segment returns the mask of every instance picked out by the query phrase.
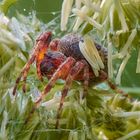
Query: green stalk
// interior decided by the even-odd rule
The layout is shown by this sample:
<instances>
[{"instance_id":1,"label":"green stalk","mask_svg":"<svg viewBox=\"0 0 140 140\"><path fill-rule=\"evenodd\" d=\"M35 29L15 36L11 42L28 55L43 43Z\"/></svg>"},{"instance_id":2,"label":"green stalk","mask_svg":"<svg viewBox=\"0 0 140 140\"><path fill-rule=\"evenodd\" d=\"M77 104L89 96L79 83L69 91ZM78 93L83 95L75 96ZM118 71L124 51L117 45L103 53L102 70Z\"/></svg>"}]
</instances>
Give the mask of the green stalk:
<instances>
[{"instance_id":1,"label":"green stalk","mask_svg":"<svg viewBox=\"0 0 140 140\"><path fill-rule=\"evenodd\" d=\"M85 36L84 41L84 43L80 42L79 44L80 50L89 63L92 67L95 74L97 77L99 74L98 72L100 69L104 69L104 65L100 56L91 37L89 36Z\"/></svg>"},{"instance_id":2,"label":"green stalk","mask_svg":"<svg viewBox=\"0 0 140 140\"><path fill-rule=\"evenodd\" d=\"M13 56L14 56L14 52L10 47L5 44L2 44L1 46L8 55Z\"/></svg>"},{"instance_id":3,"label":"green stalk","mask_svg":"<svg viewBox=\"0 0 140 140\"><path fill-rule=\"evenodd\" d=\"M61 29L62 31L66 30L66 26L68 21L68 18L70 14L73 2L73 0L64 0L62 5L61 16Z\"/></svg>"},{"instance_id":4,"label":"green stalk","mask_svg":"<svg viewBox=\"0 0 140 140\"><path fill-rule=\"evenodd\" d=\"M125 18L122 7L120 1L121 0L114 0L115 7L118 13L118 17L119 16L122 27L122 29L124 32L129 31Z\"/></svg>"},{"instance_id":5,"label":"green stalk","mask_svg":"<svg viewBox=\"0 0 140 140\"><path fill-rule=\"evenodd\" d=\"M82 3L87 7L93 11L100 12L100 10L99 3L94 4L96 3L94 3L90 0L82 0Z\"/></svg>"},{"instance_id":6,"label":"green stalk","mask_svg":"<svg viewBox=\"0 0 140 140\"><path fill-rule=\"evenodd\" d=\"M81 0L75 0L75 4L77 9L80 9L81 7Z\"/></svg>"},{"instance_id":7,"label":"green stalk","mask_svg":"<svg viewBox=\"0 0 140 140\"><path fill-rule=\"evenodd\" d=\"M86 14L86 13L81 11L77 9L73 9L73 13L74 13L78 16L92 25L99 30L102 30L102 25L97 22Z\"/></svg>"},{"instance_id":8,"label":"green stalk","mask_svg":"<svg viewBox=\"0 0 140 140\"><path fill-rule=\"evenodd\" d=\"M3 0L0 5L0 11L1 11L5 14L7 14L9 7L16 2L18 1L16 0Z\"/></svg>"},{"instance_id":9,"label":"green stalk","mask_svg":"<svg viewBox=\"0 0 140 140\"><path fill-rule=\"evenodd\" d=\"M113 70L112 57L113 48L112 47L112 43L109 38L109 34L108 36L108 73L109 79L112 79L113 75Z\"/></svg>"},{"instance_id":10,"label":"green stalk","mask_svg":"<svg viewBox=\"0 0 140 140\"><path fill-rule=\"evenodd\" d=\"M80 17L77 17L75 24L74 23L73 31L77 31L81 24L83 23L84 19ZM82 13L83 11L86 15L88 13L89 9L85 6L84 6L80 9Z\"/></svg>"},{"instance_id":11,"label":"green stalk","mask_svg":"<svg viewBox=\"0 0 140 140\"><path fill-rule=\"evenodd\" d=\"M128 53L122 62L118 71L118 73L116 77L116 84L119 84L120 86L122 73L123 72L126 65L130 57L130 53L129 55Z\"/></svg>"},{"instance_id":12,"label":"green stalk","mask_svg":"<svg viewBox=\"0 0 140 140\"><path fill-rule=\"evenodd\" d=\"M115 9L114 5L113 3L110 9L109 15L110 23L110 28L112 33L114 30L114 19L113 21L114 17L114 7Z\"/></svg>"},{"instance_id":13,"label":"green stalk","mask_svg":"<svg viewBox=\"0 0 140 140\"><path fill-rule=\"evenodd\" d=\"M140 111L135 111L133 112L122 112L114 113L113 116L118 117L122 117L132 119L132 118L139 119L140 115Z\"/></svg>"},{"instance_id":14,"label":"green stalk","mask_svg":"<svg viewBox=\"0 0 140 140\"><path fill-rule=\"evenodd\" d=\"M129 140L127 139L131 138L140 133L140 130L135 130L122 137L115 140Z\"/></svg>"},{"instance_id":15,"label":"green stalk","mask_svg":"<svg viewBox=\"0 0 140 140\"><path fill-rule=\"evenodd\" d=\"M135 29L133 29L129 37L128 38L127 42L126 43L120 52L120 57L122 57L126 56L127 52L128 54L128 49L131 45L137 33L137 30Z\"/></svg>"},{"instance_id":16,"label":"green stalk","mask_svg":"<svg viewBox=\"0 0 140 140\"><path fill-rule=\"evenodd\" d=\"M99 71L99 67L96 63L96 60L93 54L92 59L92 61L90 55L89 56L89 52L87 48L84 43L81 42L80 41L79 46L81 52L89 63L91 65L94 72L97 77L99 74L98 69Z\"/></svg>"},{"instance_id":17,"label":"green stalk","mask_svg":"<svg viewBox=\"0 0 140 140\"><path fill-rule=\"evenodd\" d=\"M125 44L123 48L122 48L120 52L114 55L113 54L113 59L118 58L122 58L126 56L128 52L128 50L132 43L134 39L137 34L137 30L135 29L133 29Z\"/></svg>"},{"instance_id":18,"label":"green stalk","mask_svg":"<svg viewBox=\"0 0 140 140\"><path fill-rule=\"evenodd\" d=\"M16 57L14 57L10 59L0 70L0 77L2 77L5 72L9 69L10 69L10 67L14 64Z\"/></svg>"},{"instance_id":19,"label":"green stalk","mask_svg":"<svg viewBox=\"0 0 140 140\"><path fill-rule=\"evenodd\" d=\"M1 125L0 135L0 139L6 140L7 138L7 132L6 127L8 120L8 114L5 110L3 113L3 119Z\"/></svg>"},{"instance_id":20,"label":"green stalk","mask_svg":"<svg viewBox=\"0 0 140 140\"><path fill-rule=\"evenodd\" d=\"M137 61L136 73L140 73L140 50L139 48Z\"/></svg>"}]
</instances>

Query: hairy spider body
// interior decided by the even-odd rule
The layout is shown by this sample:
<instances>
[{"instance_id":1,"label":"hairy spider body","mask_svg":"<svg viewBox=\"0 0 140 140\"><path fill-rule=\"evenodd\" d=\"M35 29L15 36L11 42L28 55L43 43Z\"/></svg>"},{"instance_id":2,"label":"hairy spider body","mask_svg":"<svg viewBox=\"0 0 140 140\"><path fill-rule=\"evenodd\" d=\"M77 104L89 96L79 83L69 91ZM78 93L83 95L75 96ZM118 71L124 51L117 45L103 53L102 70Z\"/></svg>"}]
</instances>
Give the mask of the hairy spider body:
<instances>
[{"instance_id":1,"label":"hairy spider body","mask_svg":"<svg viewBox=\"0 0 140 140\"><path fill-rule=\"evenodd\" d=\"M83 98L87 94L87 90L90 82L96 84L105 80L107 80L107 49L97 44L95 44L103 63L104 63L105 68L104 69L99 71L99 75L100 76L96 77L91 67L85 58L80 51L79 44L80 41L83 41L83 38L79 35L75 34L71 34L67 35L60 39L55 39L51 41L51 36L52 36L51 32L46 32L42 34L41 34L36 41L35 47L33 52L30 58L26 64L25 65L16 81L16 83L13 90L13 94L15 95L17 87L22 77L23 77L23 91L27 90L26 89L25 86L28 70L29 72L30 66L34 61L36 61L37 71L38 76L41 81L43 76L47 76L49 80L46 86L40 96L36 101L35 104L35 109L39 106L41 102L44 98L49 92L55 84L55 83L57 79L61 79L65 80L65 84L61 92L62 96L61 95L60 105L58 109L56 127L56 129L59 125L59 120L64 100L65 96L67 95L68 91L69 90L73 80L78 80L82 82L84 91L83 94ZM112 88L116 89L116 86L109 84L113 87Z\"/></svg>"},{"instance_id":2,"label":"hairy spider body","mask_svg":"<svg viewBox=\"0 0 140 140\"><path fill-rule=\"evenodd\" d=\"M81 60L86 62L86 64L89 68L89 78L91 85L96 84L104 80L108 77L104 77L104 75L100 74L99 77L96 77L91 67L88 63L87 61L81 52L79 46L79 42L82 41L83 43L83 39L80 35L76 34L69 34L67 35L66 35L62 38L59 41L57 48L60 51L50 51L45 53L44 58L42 61L40 66L41 72L43 76L47 76L50 80L50 78L53 74L58 68L61 63L65 61L67 57L72 57L77 61L81 61ZM107 72L107 49L97 44L96 43L96 47L101 57L103 62L104 62L105 66L104 72L108 73ZM74 80L78 80L83 81L84 79L84 70L82 70L79 74L74 77ZM62 76L64 77L60 77L61 79L66 80L67 74L69 74L65 72Z\"/></svg>"},{"instance_id":3,"label":"hairy spider body","mask_svg":"<svg viewBox=\"0 0 140 140\"><path fill-rule=\"evenodd\" d=\"M80 35L76 34L69 34L67 35L66 35L60 39L58 46L60 52L61 52L67 57L72 57L76 60L79 61L77 60L85 59L80 50L79 46L79 42L84 40L82 38Z\"/></svg>"}]
</instances>

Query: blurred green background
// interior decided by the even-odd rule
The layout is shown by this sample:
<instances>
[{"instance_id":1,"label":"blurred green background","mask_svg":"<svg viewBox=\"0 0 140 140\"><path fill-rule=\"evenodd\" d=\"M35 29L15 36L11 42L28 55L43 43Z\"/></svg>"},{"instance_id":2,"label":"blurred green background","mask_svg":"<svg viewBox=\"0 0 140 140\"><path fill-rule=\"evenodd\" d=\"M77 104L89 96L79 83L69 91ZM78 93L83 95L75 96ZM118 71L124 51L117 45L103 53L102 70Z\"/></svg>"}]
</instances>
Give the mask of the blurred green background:
<instances>
[{"instance_id":1,"label":"blurred green background","mask_svg":"<svg viewBox=\"0 0 140 140\"><path fill-rule=\"evenodd\" d=\"M61 6L63 0L17 0L17 2L13 5L11 7L8 14L11 16L16 14L16 11L18 11L23 14L28 15L34 10L35 11L38 18L43 21L46 22L50 21L52 19L59 14L60 14Z\"/></svg>"}]
</instances>

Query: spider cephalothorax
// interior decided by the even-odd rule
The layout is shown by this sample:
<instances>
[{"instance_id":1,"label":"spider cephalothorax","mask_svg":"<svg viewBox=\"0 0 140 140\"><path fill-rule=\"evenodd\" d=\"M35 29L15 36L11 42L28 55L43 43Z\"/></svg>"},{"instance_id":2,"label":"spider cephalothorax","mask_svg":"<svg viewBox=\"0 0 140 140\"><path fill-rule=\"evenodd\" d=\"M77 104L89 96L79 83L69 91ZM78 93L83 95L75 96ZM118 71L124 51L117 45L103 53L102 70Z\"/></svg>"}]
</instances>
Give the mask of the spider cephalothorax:
<instances>
[{"instance_id":1,"label":"spider cephalothorax","mask_svg":"<svg viewBox=\"0 0 140 140\"><path fill-rule=\"evenodd\" d=\"M54 85L57 79L62 79L66 81L64 86L62 90L62 94L58 111L56 127L58 127L58 121L63 104L65 96L66 96L71 85L73 80L78 80L82 82L83 84L84 92L83 97L86 95L88 86L89 86L89 80L91 84L92 83L96 84L105 80L107 80L107 49L97 44L95 44L101 58L105 66L104 69L103 69L99 71L99 75L100 76L96 77L91 67L85 58L82 54L79 48L79 42L82 41L83 43L83 38L79 35L75 34L71 34L67 35L60 39L55 39L51 41L51 36L52 36L51 32L46 32L42 34L41 35L36 41L35 47L33 53L21 72L19 76L16 81L16 84L13 91L13 94L15 94L17 86L22 77L24 82L23 89L25 92L25 85L27 74L30 68L30 65L36 60L37 72L39 79L42 79L42 75L48 77L49 81L41 95L37 100L35 104L37 108L39 106L41 102Z\"/></svg>"}]
</instances>

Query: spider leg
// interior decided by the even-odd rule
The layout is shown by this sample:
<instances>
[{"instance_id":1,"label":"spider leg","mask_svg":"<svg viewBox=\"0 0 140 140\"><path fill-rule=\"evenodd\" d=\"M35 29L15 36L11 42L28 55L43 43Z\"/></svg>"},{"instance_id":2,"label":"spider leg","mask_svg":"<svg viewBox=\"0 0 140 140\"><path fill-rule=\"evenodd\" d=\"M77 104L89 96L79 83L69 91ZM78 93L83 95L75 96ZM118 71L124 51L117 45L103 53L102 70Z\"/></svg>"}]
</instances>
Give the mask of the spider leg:
<instances>
[{"instance_id":1,"label":"spider leg","mask_svg":"<svg viewBox=\"0 0 140 140\"><path fill-rule=\"evenodd\" d=\"M107 82L110 88L118 93L124 95L122 96L128 97L128 94L126 93L122 90L117 87L117 85L116 85L112 82L109 80L107 80Z\"/></svg>"},{"instance_id":2,"label":"spider leg","mask_svg":"<svg viewBox=\"0 0 140 140\"><path fill-rule=\"evenodd\" d=\"M54 85L57 79L61 78L64 79L69 72L71 68L74 64L75 63L75 59L71 57L68 57L59 67L53 75L49 81L47 85L44 89L44 90L41 95L37 100L35 103L36 103L36 107L38 107L40 103L43 99L48 93Z\"/></svg>"},{"instance_id":3,"label":"spider leg","mask_svg":"<svg viewBox=\"0 0 140 140\"><path fill-rule=\"evenodd\" d=\"M41 75L40 65L48 48L49 48L51 41L52 43L51 38L51 32L44 32L46 33L42 33L38 38L37 41L39 48L38 46L38 51L36 57L36 63L37 73L39 80L43 81L42 74Z\"/></svg>"},{"instance_id":4,"label":"spider leg","mask_svg":"<svg viewBox=\"0 0 140 140\"><path fill-rule=\"evenodd\" d=\"M30 65L34 62L35 58L34 54L25 65L21 72L16 80L16 81L13 91L13 95L15 95L17 87L23 75L23 81L24 79L23 83L24 81L23 86L23 91L25 91L25 85L27 74L30 68Z\"/></svg>"},{"instance_id":5,"label":"spider leg","mask_svg":"<svg viewBox=\"0 0 140 140\"><path fill-rule=\"evenodd\" d=\"M27 123L29 120L31 116L34 112L39 106L44 97L45 97L54 85L57 79L62 78L62 79L66 77L66 74L67 76L71 68L74 64L75 63L75 59L71 57L68 57L59 67L56 71L52 76L48 83L44 89L44 90L38 99L36 100L35 105L35 107L34 105L30 113L25 122Z\"/></svg>"},{"instance_id":6,"label":"spider leg","mask_svg":"<svg viewBox=\"0 0 140 140\"><path fill-rule=\"evenodd\" d=\"M107 84L108 84L110 88L118 93L124 95L122 96L128 97L128 94L126 93L122 90L117 87L117 85L112 82L108 79L107 78L107 73L102 70L101 69L101 73L100 76L101 74L101 79L103 79L103 81L107 80Z\"/></svg>"},{"instance_id":7,"label":"spider leg","mask_svg":"<svg viewBox=\"0 0 140 140\"><path fill-rule=\"evenodd\" d=\"M56 39L58 38L54 39L50 42L50 43L49 47L51 51L58 51L59 49L58 44L60 40L61 39Z\"/></svg>"},{"instance_id":8,"label":"spider leg","mask_svg":"<svg viewBox=\"0 0 140 140\"><path fill-rule=\"evenodd\" d=\"M46 48L41 48L38 52L38 54L36 56L36 63L37 73L39 80L43 81L42 75L41 72L40 65L44 57L44 55L46 52Z\"/></svg>"},{"instance_id":9,"label":"spider leg","mask_svg":"<svg viewBox=\"0 0 140 140\"><path fill-rule=\"evenodd\" d=\"M37 60L36 63L37 75L39 80L42 81L43 81L43 79L40 68L41 60Z\"/></svg>"},{"instance_id":10,"label":"spider leg","mask_svg":"<svg viewBox=\"0 0 140 140\"><path fill-rule=\"evenodd\" d=\"M79 74L79 72L83 69L85 65L82 61L78 61L72 69L71 69L69 74L67 78L66 77L66 81L64 87L62 91L62 95L61 98L60 103L57 114L56 127L57 129L59 125L59 123L60 116L62 109L62 105L63 107L64 100L67 95L69 89L71 85L73 80L74 80L75 76Z\"/></svg>"},{"instance_id":11,"label":"spider leg","mask_svg":"<svg viewBox=\"0 0 140 140\"><path fill-rule=\"evenodd\" d=\"M42 74L41 75L40 65L44 57L44 55L46 52L46 48L41 48L39 51L38 55L36 57L36 63L37 73L39 80L43 81ZM58 47L59 39L55 39L51 41L48 48L52 51L57 51L58 49Z\"/></svg>"},{"instance_id":12,"label":"spider leg","mask_svg":"<svg viewBox=\"0 0 140 140\"><path fill-rule=\"evenodd\" d=\"M26 89L25 86L26 81L28 72L29 72L30 66L35 60L37 56L40 58L40 59L44 57L44 54L48 48L49 44L51 40L51 32L46 32L42 34L41 34L36 41L35 47L33 52L30 58L23 68L21 72L16 80L15 87L14 85L13 91L13 95L17 94L16 93L16 90L19 83L22 77L23 77L23 91L25 92Z\"/></svg>"}]
</instances>

